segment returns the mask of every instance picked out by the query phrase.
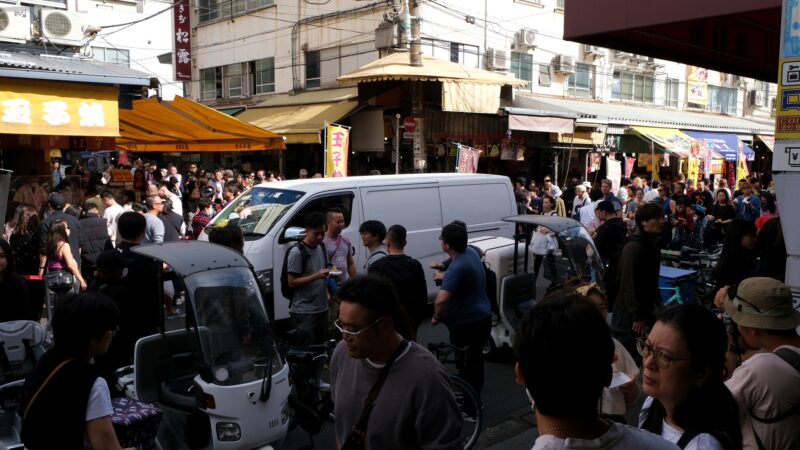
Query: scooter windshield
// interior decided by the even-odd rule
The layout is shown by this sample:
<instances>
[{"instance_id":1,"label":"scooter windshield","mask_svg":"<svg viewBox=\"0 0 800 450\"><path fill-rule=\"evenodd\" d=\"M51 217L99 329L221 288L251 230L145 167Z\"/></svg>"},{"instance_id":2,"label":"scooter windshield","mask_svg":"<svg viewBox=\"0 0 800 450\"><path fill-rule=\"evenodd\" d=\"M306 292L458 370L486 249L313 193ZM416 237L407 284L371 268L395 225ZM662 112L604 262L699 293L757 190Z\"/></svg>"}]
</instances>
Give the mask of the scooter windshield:
<instances>
[{"instance_id":1,"label":"scooter windshield","mask_svg":"<svg viewBox=\"0 0 800 450\"><path fill-rule=\"evenodd\" d=\"M268 366L272 366L273 372L279 370L280 362L276 354L271 327L263 307L257 283L251 271L241 267L200 272L184 279L192 308L192 319L197 326L204 363L211 367L211 383L222 385L234 385L260 380L269 373Z\"/></svg>"},{"instance_id":2,"label":"scooter windshield","mask_svg":"<svg viewBox=\"0 0 800 450\"><path fill-rule=\"evenodd\" d=\"M558 281L563 281L569 278L576 277L588 282L593 282L602 286L603 265L589 232L583 227L574 227L564 230L556 235L560 252L558 252L557 277Z\"/></svg>"}]
</instances>

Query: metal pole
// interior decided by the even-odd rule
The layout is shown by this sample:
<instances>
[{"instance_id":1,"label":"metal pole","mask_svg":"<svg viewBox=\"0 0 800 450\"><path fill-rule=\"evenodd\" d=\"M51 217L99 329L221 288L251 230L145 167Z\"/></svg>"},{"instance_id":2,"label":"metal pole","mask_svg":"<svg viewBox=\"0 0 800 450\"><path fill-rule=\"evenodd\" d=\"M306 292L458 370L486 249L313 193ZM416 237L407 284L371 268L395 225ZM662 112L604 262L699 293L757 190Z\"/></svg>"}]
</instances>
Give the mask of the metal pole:
<instances>
[{"instance_id":1,"label":"metal pole","mask_svg":"<svg viewBox=\"0 0 800 450\"><path fill-rule=\"evenodd\" d=\"M395 146L395 173L399 175L400 145L400 121L401 115L397 113L395 117L396 121Z\"/></svg>"},{"instance_id":2,"label":"metal pole","mask_svg":"<svg viewBox=\"0 0 800 450\"><path fill-rule=\"evenodd\" d=\"M484 62L483 67L488 68L486 64L486 56L488 49L488 36L487 32L488 24L488 0L484 0L484 46L483 50Z\"/></svg>"}]
</instances>

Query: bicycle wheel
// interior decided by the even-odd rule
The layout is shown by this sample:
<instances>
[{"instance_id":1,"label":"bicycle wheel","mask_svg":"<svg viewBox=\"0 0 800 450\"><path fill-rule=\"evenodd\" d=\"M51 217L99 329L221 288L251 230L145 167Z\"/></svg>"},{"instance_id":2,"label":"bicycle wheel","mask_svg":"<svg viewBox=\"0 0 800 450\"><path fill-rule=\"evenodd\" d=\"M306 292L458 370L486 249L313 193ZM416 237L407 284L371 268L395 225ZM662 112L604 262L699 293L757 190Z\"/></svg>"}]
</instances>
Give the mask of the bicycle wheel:
<instances>
[{"instance_id":1,"label":"bicycle wheel","mask_svg":"<svg viewBox=\"0 0 800 450\"><path fill-rule=\"evenodd\" d=\"M478 397L473 388L465 381L456 375L449 375L450 384L460 410L464 419L462 431L462 442L464 450L469 450L475 445L482 430L483 421L482 406Z\"/></svg>"}]
</instances>

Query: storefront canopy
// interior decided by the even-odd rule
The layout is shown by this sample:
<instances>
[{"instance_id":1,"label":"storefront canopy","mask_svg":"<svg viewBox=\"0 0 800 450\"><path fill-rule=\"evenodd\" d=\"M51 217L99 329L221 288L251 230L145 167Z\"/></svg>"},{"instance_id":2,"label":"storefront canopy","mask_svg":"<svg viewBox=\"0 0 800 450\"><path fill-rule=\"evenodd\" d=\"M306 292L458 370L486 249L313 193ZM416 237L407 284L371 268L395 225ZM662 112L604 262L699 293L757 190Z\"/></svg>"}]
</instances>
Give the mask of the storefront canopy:
<instances>
[{"instance_id":1,"label":"storefront canopy","mask_svg":"<svg viewBox=\"0 0 800 450\"><path fill-rule=\"evenodd\" d=\"M320 132L324 127L326 122L336 122L351 114L358 106L356 88L349 88L310 92L294 96L277 96L248 109L237 115L238 119L258 127L271 130L286 137L286 144L321 144Z\"/></svg>"},{"instance_id":2,"label":"storefront canopy","mask_svg":"<svg viewBox=\"0 0 800 450\"><path fill-rule=\"evenodd\" d=\"M682 130L685 134L698 141L703 141L706 149L711 148L723 156L725 160L734 161L737 159L737 153L741 143L744 151L745 157L748 161L752 161L755 155L752 149L741 141L736 135L724 133L712 133L689 130Z\"/></svg>"},{"instance_id":3,"label":"storefront canopy","mask_svg":"<svg viewBox=\"0 0 800 450\"><path fill-rule=\"evenodd\" d=\"M774 152L775 138L774 136L764 135L756 135L757 139L764 143L764 145L768 148L770 152Z\"/></svg>"},{"instance_id":4,"label":"storefront canopy","mask_svg":"<svg viewBox=\"0 0 800 450\"><path fill-rule=\"evenodd\" d=\"M150 151L190 151L194 152L217 151L285 150L284 140L280 135L254 126L215 110L178 96L172 101L161 101L156 98L134 101L132 110L120 110L120 136L116 143L117 149L143 152Z\"/></svg>"},{"instance_id":5,"label":"storefront canopy","mask_svg":"<svg viewBox=\"0 0 800 450\"><path fill-rule=\"evenodd\" d=\"M556 117L532 116L516 114L509 114L508 118L509 122L509 129L525 131L555 133L573 133L574 129L574 120L566 118Z\"/></svg>"},{"instance_id":6,"label":"storefront canopy","mask_svg":"<svg viewBox=\"0 0 800 450\"><path fill-rule=\"evenodd\" d=\"M672 153L682 158L688 157L691 149L691 138L677 129L646 127L637 127L631 127L631 130L645 140L659 146L668 152Z\"/></svg>"}]
</instances>

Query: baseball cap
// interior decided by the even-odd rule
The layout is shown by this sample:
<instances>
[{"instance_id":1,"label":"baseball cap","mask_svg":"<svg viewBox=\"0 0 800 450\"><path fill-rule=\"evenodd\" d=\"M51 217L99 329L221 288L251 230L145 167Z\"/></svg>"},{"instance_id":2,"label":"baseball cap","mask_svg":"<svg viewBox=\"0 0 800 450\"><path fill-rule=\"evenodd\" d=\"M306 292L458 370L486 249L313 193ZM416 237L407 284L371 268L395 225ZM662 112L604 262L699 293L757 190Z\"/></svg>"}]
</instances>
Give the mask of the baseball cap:
<instances>
[{"instance_id":1,"label":"baseball cap","mask_svg":"<svg viewBox=\"0 0 800 450\"><path fill-rule=\"evenodd\" d=\"M791 291L787 285L775 279L766 277L752 277L746 279L739 284L735 297L725 301L725 309L735 323L752 328L775 330L787 330L792 329L800 325L800 313L794 309Z\"/></svg>"},{"instance_id":2,"label":"baseball cap","mask_svg":"<svg viewBox=\"0 0 800 450\"><path fill-rule=\"evenodd\" d=\"M119 251L113 250L101 252L97 257L96 262L96 268L101 271L110 271L130 267L131 261L124 257Z\"/></svg>"},{"instance_id":3,"label":"baseball cap","mask_svg":"<svg viewBox=\"0 0 800 450\"><path fill-rule=\"evenodd\" d=\"M58 193L51 193L49 197L49 206L55 210L63 210L65 206L66 202L64 196Z\"/></svg>"},{"instance_id":4,"label":"baseball cap","mask_svg":"<svg viewBox=\"0 0 800 450\"><path fill-rule=\"evenodd\" d=\"M608 212L612 213L620 210L623 208L619 202L607 200L603 200L597 204L596 209L603 212Z\"/></svg>"}]
</instances>

